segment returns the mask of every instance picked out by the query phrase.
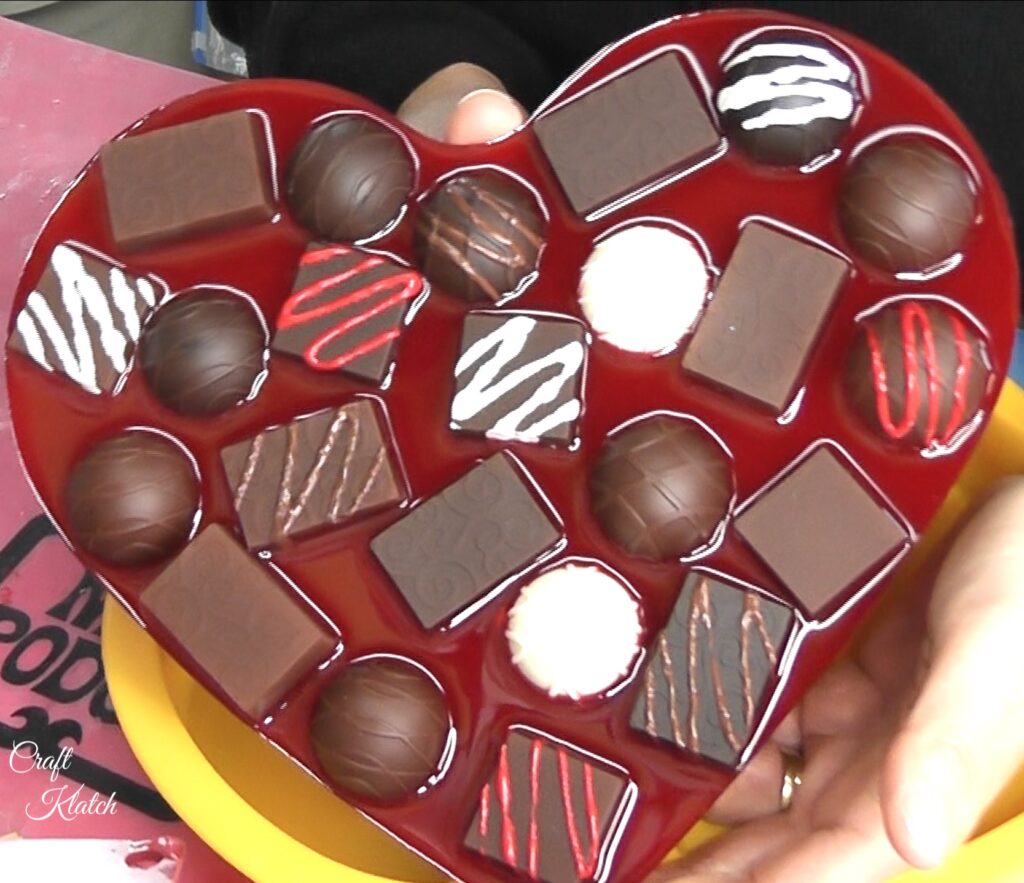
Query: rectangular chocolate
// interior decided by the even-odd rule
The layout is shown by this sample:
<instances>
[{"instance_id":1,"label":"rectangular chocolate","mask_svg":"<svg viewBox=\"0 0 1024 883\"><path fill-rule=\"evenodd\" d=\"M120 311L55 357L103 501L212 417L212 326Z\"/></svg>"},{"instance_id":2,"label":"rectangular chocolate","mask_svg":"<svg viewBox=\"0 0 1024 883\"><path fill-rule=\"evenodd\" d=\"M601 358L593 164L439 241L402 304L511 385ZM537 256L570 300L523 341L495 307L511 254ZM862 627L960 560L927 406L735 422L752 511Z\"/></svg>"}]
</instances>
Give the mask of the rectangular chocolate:
<instances>
[{"instance_id":1,"label":"rectangular chocolate","mask_svg":"<svg viewBox=\"0 0 1024 883\"><path fill-rule=\"evenodd\" d=\"M533 880L558 883L607 879L622 828L628 819L634 787L623 772L553 738L527 728L513 728L501 748L492 773L481 790L476 811L464 842L471 849Z\"/></svg>"},{"instance_id":2,"label":"rectangular chocolate","mask_svg":"<svg viewBox=\"0 0 1024 883\"><path fill-rule=\"evenodd\" d=\"M508 455L497 453L468 472L435 496L428 499L371 541L372 550L424 627L429 628L445 623L519 569L533 563L539 555L557 542L561 534L538 503Z\"/></svg>"},{"instance_id":3,"label":"rectangular chocolate","mask_svg":"<svg viewBox=\"0 0 1024 883\"><path fill-rule=\"evenodd\" d=\"M339 408L325 410L261 432L251 438L222 449L221 456L245 539L250 549L271 546L291 537L321 526L343 524L361 514L384 506L402 503L406 495L401 480L392 463L388 441L372 401L362 399Z\"/></svg>"},{"instance_id":4,"label":"rectangular chocolate","mask_svg":"<svg viewBox=\"0 0 1024 883\"><path fill-rule=\"evenodd\" d=\"M138 250L162 243L271 218L275 211L265 133L258 117L245 111L234 111L138 135L130 135L107 144L100 150L100 163L112 233L119 247L125 251Z\"/></svg>"},{"instance_id":5,"label":"rectangular chocolate","mask_svg":"<svg viewBox=\"0 0 1024 883\"><path fill-rule=\"evenodd\" d=\"M794 619L792 610L751 590L725 582L708 573L696 570L689 574L667 624L653 644L630 720L633 728L678 747L735 767L759 724L771 687L775 684L781 656Z\"/></svg>"},{"instance_id":6,"label":"rectangular chocolate","mask_svg":"<svg viewBox=\"0 0 1024 883\"><path fill-rule=\"evenodd\" d=\"M777 482L755 496L736 518L735 529L812 616L842 601L847 591L870 580L909 541L908 533L895 518L879 504L850 469L824 444L790 469Z\"/></svg>"},{"instance_id":7,"label":"rectangular chocolate","mask_svg":"<svg viewBox=\"0 0 1024 883\"><path fill-rule=\"evenodd\" d=\"M202 531L142 593L141 603L238 707L257 720L271 710L300 679L332 653L339 639L302 601L291 593L268 568L247 553L224 527L214 524Z\"/></svg>"},{"instance_id":8,"label":"rectangular chocolate","mask_svg":"<svg viewBox=\"0 0 1024 883\"><path fill-rule=\"evenodd\" d=\"M469 313L464 322L460 357L455 366L456 389L451 408L452 429L529 442L544 441L568 444L575 438L576 423L582 409L581 388L585 357L585 334L582 326L574 322L510 313L483 313Z\"/></svg>"},{"instance_id":9,"label":"rectangular chocolate","mask_svg":"<svg viewBox=\"0 0 1024 883\"><path fill-rule=\"evenodd\" d=\"M167 294L167 286L155 277L135 276L74 243L64 242L55 247L39 280L16 319L8 344L10 349L24 353L43 368L63 375L91 393L115 393L128 369L145 320L151 311Z\"/></svg>"},{"instance_id":10,"label":"rectangular chocolate","mask_svg":"<svg viewBox=\"0 0 1024 883\"><path fill-rule=\"evenodd\" d=\"M678 55L668 51L634 69L617 76L609 82L544 114L534 123L534 131L557 178L576 213L582 216L708 157L720 143L720 138Z\"/></svg>"},{"instance_id":11,"label":"rectangular chocolate","mask_svg":"<svg viewBox=\"0 0 1024 883\"><path fill-rule=\"evenodd\" d=\"M847 275L849 266L839 257L802 240L756 222L746 224L714 294L686 350L682 366L687 370L760 402L780 414L789 403L813 345Z\"/></svg>"}]
</instances>

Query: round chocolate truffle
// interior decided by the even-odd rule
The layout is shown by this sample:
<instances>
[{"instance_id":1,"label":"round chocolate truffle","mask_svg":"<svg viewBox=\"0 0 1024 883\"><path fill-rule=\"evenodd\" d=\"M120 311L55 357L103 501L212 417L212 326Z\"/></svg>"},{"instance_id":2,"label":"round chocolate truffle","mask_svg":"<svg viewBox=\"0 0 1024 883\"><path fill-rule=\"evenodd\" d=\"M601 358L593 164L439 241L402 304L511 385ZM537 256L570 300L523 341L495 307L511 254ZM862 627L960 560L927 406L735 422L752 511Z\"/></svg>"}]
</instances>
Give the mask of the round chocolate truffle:
<instances>
[{"instance_id":1,"label":"round chocolate truffle","mask_svg":"<svg viewBox=\"0 0 1024 883\"><path fill-rule=\"evenodd\" d=\"M893 273L926 271L953 255L959 250L976 214L976 196L969 176L960 163L945 152L918 139L881 142L860 155L847 173L840 196L839 219L845 236L856 253L871 264Z\"/></svg>"},{"instance_id":2,"label":"round chocolate truffle","mask_svg":"<svg viewBox=\"0 0 1024 883\"><path fill-rule=\"evenodd\" d=\"M659 561L687 557L700 551L711 542L728 513L735 492L730 459L718 442L694 420L658 415L641 420L610 436L604 443L590 477L591 511L606 535L630 554Z\"/></svg>"},{"instance_id":3,"label":"round chocolate truffle","mask_svg":"<svg viewBox=\"0 0 1024 883\"><path fill-rule=\"evenodd\" d=\"M730 140L758 162L775 166L802 166L833 150L849 126L859 101L855 71L850 61L830 42L802 32L772 32L742 45L725 60L722 69L723 79L715 100L724 131Z\"/></svg>"},{"instance_id":4,"label":"round chocolate truffle","mask_svg":"<svg viewBox=\"0 0 1024 883\"><path fill-rule=\"evenodd\" d=\"M848 401L864 423L888 442L916 448L942 448L949 445L977 414L991 376L986 352L974 329L959 312L936 301L902 299L863 319L846 363L845 388Z\"/></svg>"},{"instance_id":5,"label":"round chocolate truffle","mask_svg":"<svg viewBox=\"0 0 1024 883\"><path fill-rule=\"evenodd\" d=\"M470 300L498 301L515 292L536 269L544 239L545 223L531 194L519 185L498 174L475 174L457 177L447 182L422 205L416 226L414 247L419 267L429 280L448 292Z\"/></svg>"},{"instance_id":6,"label":"round chocolate truffle","mask_svg":"<svg viewBox=\"0 0 1024 883\"><path fill-rule=\"evenodd\" d=\"M319 762L332 782L341 790L355 796L381 802L392 803L413 796L439 769L451 728L447 706L439 688L425 672L411 663L393 657L373 657L350 664L324 690L318 702L311 728L311 740Z\"/></svg>"},{"instance_id":7,"label":"round chocolate truffle","mask_svg":"<svg viewBox=\"0 0 1024 883\"><path fill-rule=\"evenodd\" d=\"M349 114L326 121L307 133L297 148L288 171L287 192L288 204L299 222L319 238L335 241L359 241L379 234L395 220L411 191L413 183L413 167L405 146L394 132L362 115Z\"/></svg>"},{"instance_id":8,"label":"round chocolate truffle","mask_svg":"<svg viewBox=\"0 0 1024 883\"><path fill-rule=\"evenodd\" d=\"M579 296L582 312L597 335L618 348L633 352L656 353L670 349L691 329L702 309L709 289L710 274L702 253L692 241L665 228L637 225L618 232L596 244L583 269L579 287Z\"/></svg>"},{"instance_id":9,"label":"round chocolate truffle","mask_svg":"<svg viewBox=\"0 0 1024 883\"><path fill-rule=\"evenodd\" d=\"M200 503L200 491L193 464L177 445L152 432L129 431L105 440L94 447L73 467L64 494L70 537L76 548L114 565L145 565L164 559L186 542L192 530Z\"/></svg>"},{"instance_id":10,"label":"round chocolate truffle","mask_svg":"<svg viewBox=\"0 0 1024 883\"><path fill-rule=\"evenodd\" d=\"M190 416L215 415L234 407L252 396L265 369L266 334L254 307L244 298L221 290L200 288L172 299L159 308L143 330L139 346L139 360L149 387L159 400L176 412Z\"/></svg>"},{"instance_id":11,"label":"round chocolate truffle","mask_svg":"<svg viewBox=\"0 0 1024 883\"><path fill-rule=\"evenodd\" d=\"M639 652L642 632L639 606L634 598L615 578L595 567L568 564L546 572L524 587L510 611L507 632L512 661L527 680L552 697L567 697L576 700L606 692L628 674Z\"/></svg>"}]
</instances>

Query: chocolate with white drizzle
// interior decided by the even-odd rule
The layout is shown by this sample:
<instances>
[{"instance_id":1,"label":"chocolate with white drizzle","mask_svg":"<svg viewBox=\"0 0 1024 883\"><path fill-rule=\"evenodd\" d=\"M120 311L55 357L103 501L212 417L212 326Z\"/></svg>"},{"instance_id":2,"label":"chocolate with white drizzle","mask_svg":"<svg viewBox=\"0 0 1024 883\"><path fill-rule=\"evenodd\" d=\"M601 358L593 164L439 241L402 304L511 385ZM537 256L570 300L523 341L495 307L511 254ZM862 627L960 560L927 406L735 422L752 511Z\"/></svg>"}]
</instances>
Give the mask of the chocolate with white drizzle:
<instances>
[{"instance_id":1,"label":"chocolate with white drizzle","mask_svg":"<svg viewBox=\"0 0 1024 883\"><path fill-rule=\"evenodd\" d=\"M857 79L852 63L843 57L832 43L803 32L778 32L770 31L754 41L743 44L722 65L723 78L715 101L726 135L756 161L774 166L802 166L830 152L848 128L859 102Z\"/></svg>"}]
</instances>

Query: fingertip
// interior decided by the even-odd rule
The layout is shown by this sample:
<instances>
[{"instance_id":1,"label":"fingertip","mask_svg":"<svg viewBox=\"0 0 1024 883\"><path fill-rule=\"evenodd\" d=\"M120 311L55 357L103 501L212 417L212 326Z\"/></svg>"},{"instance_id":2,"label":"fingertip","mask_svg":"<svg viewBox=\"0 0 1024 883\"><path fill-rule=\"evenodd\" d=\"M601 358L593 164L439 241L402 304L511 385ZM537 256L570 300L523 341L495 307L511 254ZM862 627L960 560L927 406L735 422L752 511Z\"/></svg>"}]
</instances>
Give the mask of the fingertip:
<instances>
[{"instance_id":1,"label":"fingertip","mask_svg":"<svg viewBox=\"0 0 1024 883\"><path fill-rule=\"evenodd\" d=\"M510 132L523 122L526 116L524 109L509 95L498 90L486 88L470 92L460 100L448 122L445 139L452 144L474 144L493 140Z\"/></svg>"}]
</instances>

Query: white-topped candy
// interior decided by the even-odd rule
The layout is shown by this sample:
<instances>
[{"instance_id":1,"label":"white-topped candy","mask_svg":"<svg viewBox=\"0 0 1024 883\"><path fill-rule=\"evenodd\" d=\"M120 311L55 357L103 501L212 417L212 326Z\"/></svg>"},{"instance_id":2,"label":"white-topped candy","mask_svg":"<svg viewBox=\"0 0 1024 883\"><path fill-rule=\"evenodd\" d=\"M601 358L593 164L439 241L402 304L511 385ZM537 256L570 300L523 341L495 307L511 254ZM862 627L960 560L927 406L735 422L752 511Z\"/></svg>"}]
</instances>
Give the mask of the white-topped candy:
<instances>
[{"instance_id":1,"label":"white-topped candy","mask_svg":"<svg viewBox=\"0 0 1024 883\"><path fill-rule=\"evenodd\" d=\"M583 313L593 330L600 338L621 349L641 353L658 353L671 349L694 325L705 303L710 283L710 273L700 249L689 239L666 228L640 224L617 232L596 244L584 267L579 288L579 298Z\"/></svg>"},{"instance_id":2,"label":"white-topped candy","mask_svg":"<svg viewBox=\"0 0 1024 883\"><path fill-rule=\"evenodd\" d=\"M507 635L513 662L526 679L551 696L579 699L605 692L624 678L630 671L639 651L642 630L638 603L622 584L598 567L568 564L543 574L524 587L510 611Z\"/></svg>"}]
</instances>

